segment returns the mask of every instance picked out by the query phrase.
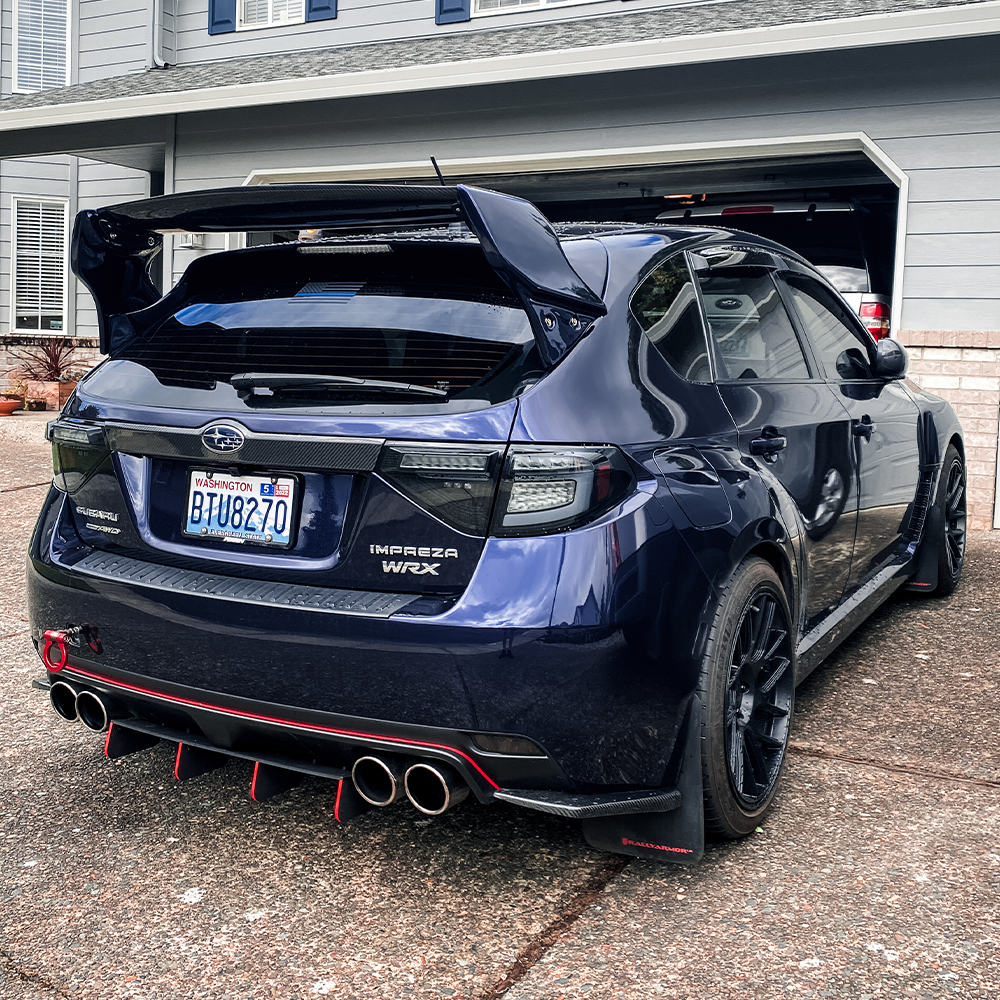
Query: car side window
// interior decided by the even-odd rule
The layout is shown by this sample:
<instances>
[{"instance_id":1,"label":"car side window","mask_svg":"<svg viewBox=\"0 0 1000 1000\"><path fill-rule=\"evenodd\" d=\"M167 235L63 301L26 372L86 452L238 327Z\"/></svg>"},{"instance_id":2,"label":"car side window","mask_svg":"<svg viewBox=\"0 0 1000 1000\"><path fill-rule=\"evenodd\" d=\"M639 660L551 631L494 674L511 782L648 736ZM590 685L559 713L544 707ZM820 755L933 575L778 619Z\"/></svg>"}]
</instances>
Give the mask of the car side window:
<instances>
[{"instance_id":1,"label":"car side window","mask_svg":"<svg viewBox=\"0 0 1000 1000\"><path fill-rule=\"evenodd\" d=\"M860 332L856 330L844 313L844 309L834 296L818 282L804 275L787 274L785 281L793 307L801 322L806 334L821 362L828 378L847 380L872 378L871 349Z\"/></svg>"},{"instance_id":2,"label":"car side window","mask_svg":"<svg viewBox=\"0 0 1000 1000\"><path fill-rule=\"evenodd\" d=\"M717 356L720 380L786 380L809 379L810 373L802 349L774 282L767 271L757 268L722 268L699 274L700 291Z\"/></svg>"},{"instance_id":3,"label":"car side window","mask_svg":"<svg viewBox=\"0 0 1000 1000\"><path fill-rule=\"evenodd\" d=\"M663 263L648 275L635 290L630 301L630 310L649 341L677 374L690 382L711 382L711 372L704 329L698 305L694 283L683 254L678 254Z\"/></svg>"}]
</instances>

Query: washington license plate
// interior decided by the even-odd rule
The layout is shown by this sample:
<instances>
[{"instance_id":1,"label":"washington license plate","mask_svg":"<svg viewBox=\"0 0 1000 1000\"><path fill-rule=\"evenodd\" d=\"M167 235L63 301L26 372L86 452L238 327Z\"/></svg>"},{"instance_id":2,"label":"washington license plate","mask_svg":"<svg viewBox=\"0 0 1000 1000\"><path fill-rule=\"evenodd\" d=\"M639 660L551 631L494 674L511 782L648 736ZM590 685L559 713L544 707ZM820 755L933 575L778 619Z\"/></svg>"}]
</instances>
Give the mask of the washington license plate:
<instances>
[{"instance_id":1,"label":"washington license plate","mask_svg":"<svg viewBox=\"0 0 1000 1000\"><path fill-rule=\"evenodd\" d=\"M188 536L234 543L286 548L290 546L297 480L289 476L234 475L217 471L192 470L190 474L186 516L182 533Z\"/></svg>"}]
</instances>

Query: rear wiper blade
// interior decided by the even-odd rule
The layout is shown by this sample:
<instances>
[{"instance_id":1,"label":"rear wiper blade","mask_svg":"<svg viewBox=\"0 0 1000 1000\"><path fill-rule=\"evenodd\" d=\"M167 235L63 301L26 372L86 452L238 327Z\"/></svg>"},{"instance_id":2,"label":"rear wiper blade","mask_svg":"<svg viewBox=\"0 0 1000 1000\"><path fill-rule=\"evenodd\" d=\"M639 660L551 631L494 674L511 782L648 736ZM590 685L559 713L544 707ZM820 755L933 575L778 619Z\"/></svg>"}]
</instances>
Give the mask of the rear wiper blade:
<instances>
[{"instance_id":1,"label":"rear wiper blade","mask_svg":"<svg viewBox=\"0 0 1000 1000\"><path fill-rule=\"evenodd\" d=\"M229 382L237 390L240 397L245 398L259 388L268 389L275 393L319 391L350 391L354 390L416 394L447 398L448 394L446 390L401 382L332 375L291 374L260 372L234 373Z\"/></svg>"}]
</instances>

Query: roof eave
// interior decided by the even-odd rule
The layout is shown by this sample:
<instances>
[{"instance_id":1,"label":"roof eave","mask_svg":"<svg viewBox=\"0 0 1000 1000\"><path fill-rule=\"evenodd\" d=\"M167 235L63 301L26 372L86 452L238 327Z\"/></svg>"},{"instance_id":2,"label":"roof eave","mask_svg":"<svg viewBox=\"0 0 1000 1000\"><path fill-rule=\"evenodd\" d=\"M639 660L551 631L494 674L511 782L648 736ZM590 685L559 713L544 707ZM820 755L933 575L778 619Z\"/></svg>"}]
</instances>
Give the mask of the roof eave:
<instances>
[{"instance_id":1,"label":"roof eave","mask_svg":"<svg viewBox=\"0 0 1000 1000\"><path fill-rule=\"evenodd\" d=\"M981 3L896 12L620 43L545 52L544 60L536 52L469 60L254 83L231 85L0 110L0 132L42 129L69 125L230 109L538 80L706 63L1000 34L1000 0Z\"/></svg>"}]
</instances>

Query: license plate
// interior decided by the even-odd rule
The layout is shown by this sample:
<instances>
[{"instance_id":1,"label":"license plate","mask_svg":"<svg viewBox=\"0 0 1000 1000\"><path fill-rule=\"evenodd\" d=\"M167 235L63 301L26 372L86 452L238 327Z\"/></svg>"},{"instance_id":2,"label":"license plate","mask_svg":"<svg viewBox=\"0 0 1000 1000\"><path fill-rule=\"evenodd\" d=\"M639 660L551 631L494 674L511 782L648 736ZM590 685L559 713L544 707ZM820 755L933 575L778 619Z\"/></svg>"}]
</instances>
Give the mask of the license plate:
<instances>
[{"instance_id":1,"label":"license plate","mask_svg":"<svg viewBox=\"0 0 1000 1000\"><path fill-rule=\"evenodd\" d=\"M289 476L234 475L217 471L191 470L183 533L188 536L234 543L286 548L290 546L296 487L296 480Z\"/></svg>"}]
</instances>

